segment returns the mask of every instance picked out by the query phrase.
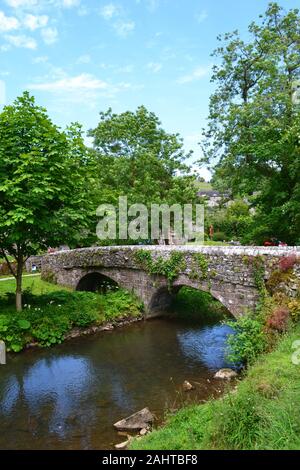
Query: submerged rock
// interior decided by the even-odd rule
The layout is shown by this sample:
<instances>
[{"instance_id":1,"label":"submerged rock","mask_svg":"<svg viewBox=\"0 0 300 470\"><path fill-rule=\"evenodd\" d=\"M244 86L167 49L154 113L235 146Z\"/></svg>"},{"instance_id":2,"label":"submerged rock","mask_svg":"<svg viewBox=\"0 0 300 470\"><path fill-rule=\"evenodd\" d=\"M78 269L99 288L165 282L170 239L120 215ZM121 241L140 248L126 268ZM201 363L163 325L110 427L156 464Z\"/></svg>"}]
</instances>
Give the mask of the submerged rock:
<instances>
[{"instance_id":1,"label":"submerged rock","mask_svg":"<svg viewBox=\"0 0 300 470\"><path fill-rule=\"evenodd\" d=\"M183 390L185 391L189 391L193 389L194 388L192 384L186 380L185 380L182 386Z\"/></svg>"},{"instance_id":2,"label":"submerged rock","mask_svg":"<svg viewBox=\"0 0 300 470\"><path fill-rule=\"evenodd\" d=\"M132 439L132 438L129 437L129 439L121 443L114 445L115 449L119 450L123 450L126 449Z\"/></svg>"},{"instance_id":3,"label":"submerged rock","mask_svg":"<svg viewBox=\"0 0 300 470\"><path fill-rule=\"evenodd\" d=\"M232 379L237 377L239 375L235 371L229 368L222 368L224 369L220 369L214 376L214 378L219 379L231 380Z\"/></svg>"},{"instance_id":4,"label":"submerged rock","mask_svg":"<svg viewBox=\"0 0 300 470\"><path fill-rule=\"evenodd\" d=\"M145 408L126 418L119 421L114 424L114 427L119 430L133 430L140 431L141 429L148 428L149 424L150 426L154 420L154 417L148 408Z\"/></svg>"}]
</instances>

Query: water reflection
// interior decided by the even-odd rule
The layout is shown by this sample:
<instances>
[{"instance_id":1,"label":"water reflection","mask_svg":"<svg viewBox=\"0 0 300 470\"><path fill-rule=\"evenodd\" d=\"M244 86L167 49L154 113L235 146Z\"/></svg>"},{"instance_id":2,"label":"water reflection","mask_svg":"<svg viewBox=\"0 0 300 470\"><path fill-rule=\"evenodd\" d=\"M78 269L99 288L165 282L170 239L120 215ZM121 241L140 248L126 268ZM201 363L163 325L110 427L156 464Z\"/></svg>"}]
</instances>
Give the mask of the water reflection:
<instances>
[{"instance_id":1,"label":"water reflection","mask_svg":"<svg viewBox=\"0 0 300 470\"><path fill-rule=\"evenodd\" d=\"M178 340L184 354L191 358L202 361L208 369L214 371L226 367L232 367L232 363L225 359L228 353L228 349L226 342L228 335L234 334L234 330L230 327L226 325L218 325L211 327L207 327L201 330L182 332L178 333Z\"/></svg>"},{"instance_id":2,"label":"water reflection","mask_svg":"<svg viewBox=\"0 0 300 470\"><path fill-rule=\"evenodd\" d=\"M216 391L216 386L207 382L212 376L211 370L225 365L222 350L229 327L199 327L182 325L174 320L158 320L137 324L121 330L92 337L79 339L48 350L30 351L20 355L9 357L7 366L1 368L0 395L0 418L1 422L0 449L110 449L119 439L114 430L112 424L119 419L147 405L158 417L163 415L165 407L176 400L179 389L184 380L194 380L200 385L199 392L201 399L205 399Z\"/></svg>"}]
</instances>

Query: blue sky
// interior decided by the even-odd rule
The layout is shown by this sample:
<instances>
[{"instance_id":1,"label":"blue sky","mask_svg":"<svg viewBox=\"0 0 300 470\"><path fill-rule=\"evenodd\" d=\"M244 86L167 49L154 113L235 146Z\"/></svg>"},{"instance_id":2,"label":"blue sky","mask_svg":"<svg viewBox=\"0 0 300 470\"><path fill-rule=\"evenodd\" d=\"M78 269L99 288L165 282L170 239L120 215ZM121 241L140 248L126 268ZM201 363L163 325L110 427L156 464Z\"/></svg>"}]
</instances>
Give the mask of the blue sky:
<instances>
[{"instance_id":1,"label":"blue sky","mask_svg":"<svg viewBox=\"0 0 300 470\"><path fill-rule=\"evenodd\" d=\"M80 121L86 130L97 125L99 111L112 107L115 113L133 109L142 104L158 115L165 129L171 132L179 132L185 140L185 148L194 150L194 160L200 157L200 149L197 145L208 113L208 100L214 86L210 83L212 59L210 55L217 44L216 38L218 34L238 29L246 34L247 25L265 11L269 2L263 0L49 0L0 0L0 106L11 101L26 89L35 95L38 103L46 107L53 121L63 127L71 121ZM280 4L286 8L300 7L300 0L281 0ZM205 169L202 174L207 177Z\"/></svg>"}]
</instances>

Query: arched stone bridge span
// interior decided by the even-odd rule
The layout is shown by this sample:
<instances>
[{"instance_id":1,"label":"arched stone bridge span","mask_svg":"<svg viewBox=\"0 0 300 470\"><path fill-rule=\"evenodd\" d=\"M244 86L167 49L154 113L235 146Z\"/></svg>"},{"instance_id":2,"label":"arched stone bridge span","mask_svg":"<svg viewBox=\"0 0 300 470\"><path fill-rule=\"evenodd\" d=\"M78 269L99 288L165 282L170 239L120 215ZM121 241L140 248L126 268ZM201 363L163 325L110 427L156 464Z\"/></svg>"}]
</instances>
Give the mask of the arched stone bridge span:
<instances>
[{"instance_id":1,"label":"arched stone bridge span","mask_svg":"<svg viewBox=\"0 0 300 470\"><path fill-rule=\"evenodd\" d=\"M209 292L217 299L236 317L242 315L246 310L255 307L259 298L259 286L262 280L267 281L273 271L277 269L281 258L295 253L300 256L300 247L229 247L151 246L120 246L116 247L93 247L53 253L45 256L42 265L42 278L55 283L75 289L88 290L92 284L108 278L122 287L134 292L144 302L146 315L151 316L157 315L167 308L172 299L172 295L183 286L188 286ZM300 268L298 263L293 269L297 278L300 279ZM290 288L296 290L299 286L294 284Z\"/></svg>"}]
</instances>

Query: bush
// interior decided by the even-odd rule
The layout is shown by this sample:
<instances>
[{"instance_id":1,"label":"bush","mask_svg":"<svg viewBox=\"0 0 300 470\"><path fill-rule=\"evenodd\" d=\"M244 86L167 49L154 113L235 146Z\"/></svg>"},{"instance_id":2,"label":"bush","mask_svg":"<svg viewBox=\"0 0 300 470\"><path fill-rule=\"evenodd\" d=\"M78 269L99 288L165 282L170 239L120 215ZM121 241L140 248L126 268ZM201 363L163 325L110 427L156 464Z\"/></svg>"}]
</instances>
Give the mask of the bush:
<instances>
[{"instance_id":1,"label":"bush","mask_svg":"<svg viewBox=\"0 0 300 470\"><path fill-rule=\"evenodd\" d=\"M259 320L249 316L240 317L237 321L230 321L226 324L233 329L235 333L229 336L227 340L228 351L227 355L227 359L234 364L242 364L244 365L253 363L259 355L263 353L267 348L267 338L264 332L263 325Z\"/></svg>"},{"instance_id":2,"label":"bush","mask_svg":"<svg viewBox=\"0 0 300 470\"><path fill-rule=\"evenodd\" d=\"M28 343L35 342L44 347L51 346L62 342L67 332L76 327L86 327L129 316L139 316L142 310L142 304L129 292L122 290L101 295L89 292L77 292L59 291L37 296L26 290L24 294L24 308L22 312L16 313L14 305L14 295L7 295L0 298L0 306L2 314L0 316L0 338L5 342L8 351L20 352Z\"/></svg>"},{"instance_id":3,"label":"bush","mask_svg":"<svg viewBox=\"0 0 300 470\"><path fill-rule=\"evenodd\" d=\"M215 241L226 241L227 239L227 237L225 233L223 232L215 232L213 236L212 235L212 240Z\"/></svg>"},{"instance_id":4,"label":"bush","mask_svg":"<svg viewBox=\"0 0 300 470\"><path fill-rule=\"evenodd\" d=\"M290 319L290 313L288 307L284 306L278 306L272 313L267 320L266 323L267 328L272 330L272 329L282 333L286 331L288 327L289 317Z\"/></svg>"},{"instance_id":5,"label":"bush","mask_svg":"<svg viewBox=\"0 0 300 470\"><path fill-rule=\"evenodd\" d=\"M285 272L292 268L293 268L297 261L297 255L294 253L280 259L279 264L279 269L283 272Z\"/></svg>"}]
</instances>

